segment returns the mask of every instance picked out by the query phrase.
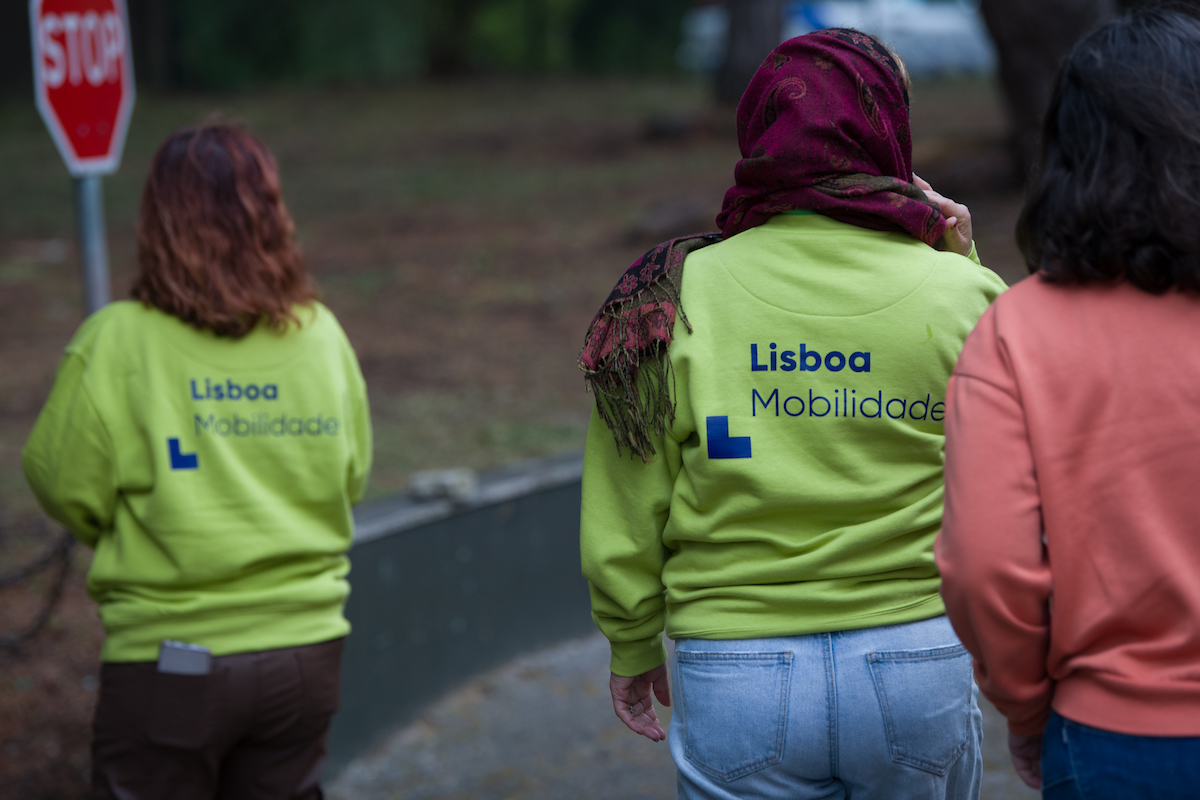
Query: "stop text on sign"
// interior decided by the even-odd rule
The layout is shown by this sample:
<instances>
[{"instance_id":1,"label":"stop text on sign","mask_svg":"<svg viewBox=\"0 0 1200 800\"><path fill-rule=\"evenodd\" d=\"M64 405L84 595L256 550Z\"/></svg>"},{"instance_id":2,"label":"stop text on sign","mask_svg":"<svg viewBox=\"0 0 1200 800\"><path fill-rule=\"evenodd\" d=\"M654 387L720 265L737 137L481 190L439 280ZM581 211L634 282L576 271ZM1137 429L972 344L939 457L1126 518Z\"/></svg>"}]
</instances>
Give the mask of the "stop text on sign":
<instances>
[{"instance_id":1,"label":"stop text on sign","mask_svg":"<svg viewBox=\"0 0 1200 800\"><path fill-rule=\"evenodd\" d=\"M128 23L124 0L29 0L36 104L71 174L77 177L113 172L118 166L135 94Z\"/></svg>"},{"instance_id":2,"label":"stop text on sign","mask_svg":"<svg viewBox=\"0 0 1200 800\"><path fill-rule=\"evenodd\" d=\"M121 67L126 47L124 28L121 18L112 11L101 13L88 11L81 13L46 14L36 24L40 56L39 72L42 80L48 89L56 89L67 83L72 86L78 86L84 82L94 87L107 83L116 83L121 80Z\"/></svg>"}]
</instances>

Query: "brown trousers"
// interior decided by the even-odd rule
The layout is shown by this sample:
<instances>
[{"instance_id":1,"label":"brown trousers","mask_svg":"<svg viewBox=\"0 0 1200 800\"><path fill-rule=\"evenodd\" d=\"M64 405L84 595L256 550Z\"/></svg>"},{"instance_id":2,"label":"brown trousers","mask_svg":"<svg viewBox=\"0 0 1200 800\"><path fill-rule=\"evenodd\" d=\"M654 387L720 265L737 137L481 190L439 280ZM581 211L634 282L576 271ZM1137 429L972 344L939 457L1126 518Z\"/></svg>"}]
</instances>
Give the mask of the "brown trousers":
<instances>
[{"instance_id":1,"label":"brown trousers","mask_svg":"<svg viewBox=\"0 0 1200 800\"><path fill-rule=\"evenodd\" d=\"M321 800L320 777L331 719L338 706L343 638L319 644L215 657L210 675L193 676L159 673L155 662L102 664L101 692L94 720L92 800Z\"/></svg>"}]
</instances>

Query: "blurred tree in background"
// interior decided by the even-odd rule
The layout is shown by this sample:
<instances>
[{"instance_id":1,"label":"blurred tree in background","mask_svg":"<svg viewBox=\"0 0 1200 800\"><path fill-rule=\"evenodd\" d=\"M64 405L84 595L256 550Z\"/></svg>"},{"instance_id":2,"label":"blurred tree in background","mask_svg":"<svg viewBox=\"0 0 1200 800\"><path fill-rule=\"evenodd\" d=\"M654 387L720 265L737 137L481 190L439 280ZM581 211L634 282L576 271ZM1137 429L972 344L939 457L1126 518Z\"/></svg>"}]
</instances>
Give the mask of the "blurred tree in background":
<instances>
[{"instance_id":1,"label":"blurred tree in background","mask_svg":"<svg viewBox=\"0 0 1200 800\"><path fill-rule=\"evenodd\" d=\"M606 73L646 74L674 71L683 15L692 6L719 0L339 0L127 0L138 84L160 89L228 90L268 84L330 85L495 74ZM1042 119L1059 64L1080 34L1118 11L1161 0L980 0L980 7L995 42L999 58L999 78L1012 120L1016 171L1023 172L1034 159ZM785 0L723 0L730 14L725 60L714 75L717 98L735 104L761 59L781 39ZM32 86L27 0L0 0L0 90L26 95ZM1174 0L1175 4L1200 5L1200 0Z\"/></svg>"},{"instance_id":2,"label":"blurred tree in background","mask_svg":"<svg viewBox=\"0 0 1200 800\"><path fill-rule=\"evenodd\" d=\"M723 103L736 105L765 57L782 41L784 0L728 0L729 28L725 58L715 76L717 98Z\"/></svg>"},{"instance_id":3,"label":"blurred tree in background","mask_svg":"<svg viewBox=\"0 0 1200 800\"><path fill-rule=\"evenodd\" d=\"M473 44L470 36L461 34L471 31L473 22L485 0L434 0L426 4L422 21L425 44L425 67L429 75L451 77L470 73L473 62Z\"/></svg>"},{"instance_id":4,"label":"blurred tree in background","mask_svg":"<svg viewBox=\"0 0 1200 800\"><path fill-rule=\"evenodd\" d=\"M999 59L999 79L1005 96L1013 131L1015 157L1018 170L1023 175L1035 161L1044 117L1061 62L1081 35L1115 14L1135 8L1163 4L1163 0L980 0L980 8L995 43ZM1200 7L1200 0L1170 0L1167 5Z\"/></svg>"},{"instance_id":5,"label":"blurred tree in background","mask_svg":"<svg viewBox=\"0 0 1200 800\"><path fill-rule=\"evenodd\" d=\"M404 77L419 72L422 66L420 9L407 4L362 0L254 0L207 0L203 3L149 0L137 5L165 6L167 29L156 32L168 42L167 72L157 82L194 88L234 88L255 83L289 81L305 83L323 83Z\"/></svg>"},{"instance_id":6,"label":"blurred tree in background","mask_svg":"<svg viewBox=\"0 0 1200 800\"><path fill-rule=\"evenodd\" d=\"M352 0L204 0L127 0L138 83L156 88L231 89L273 83L334 84L502 73L598 72L646 73L674 70L682 17L691 0ZM0 88L25 93L32 85L28 8L26 0L0 1Z\"/></svg>"},{"instance_id":7,"label":"blurred tree in background","mask_svg":"<svg viewBox=\"0 0 1200 800\"><path fill-rule=\"evenodd\" d=\"M680 38L682 17L693 2L684 0L584 0L573 22L571 35L574 49L574 61L581 70L596 72L662 72L676 69L675 54Z\"/></svg>"},{"instance_id":8,"label":"blurred tree in background","mask_svg":"<svg viewBox=\"0 0 1200 800\"><path fill-rule=\"evenodd\" d=\"M1018 171L1022 174L1034 163L1043 120L1060 64L1080 36L1117 11L1114 0L981 0L980 8L995 43L999 62L999 76L1013 128L1014 148Z\"/></svg>"}]
</instances>

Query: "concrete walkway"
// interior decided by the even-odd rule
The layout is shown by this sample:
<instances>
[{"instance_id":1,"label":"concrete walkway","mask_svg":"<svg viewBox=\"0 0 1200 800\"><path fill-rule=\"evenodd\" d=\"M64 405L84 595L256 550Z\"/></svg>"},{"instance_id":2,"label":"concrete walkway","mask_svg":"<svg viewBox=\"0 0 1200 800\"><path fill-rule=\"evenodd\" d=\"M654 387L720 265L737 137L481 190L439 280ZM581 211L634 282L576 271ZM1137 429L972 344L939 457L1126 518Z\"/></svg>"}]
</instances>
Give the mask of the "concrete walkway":
<instances>
[{"instance_id":1,"label":"concrete walkway","mask_svg":"<svg viewBox=\"0 0 1200 800\"><path fill-rule=\"evenodd\" d=\"M326 788L334 800L675 800L675 770L665 742L655 744L628 731L613 714L608 693L608 643L598 634L517 659L476 679L432 705L418 721L396 733L376 750L353 761ZM1002 718L989 705L985 710L985 777L982 800L1029 800L1041 795L1023 786L1009 765Z\"/></svg>"}]
</instances>

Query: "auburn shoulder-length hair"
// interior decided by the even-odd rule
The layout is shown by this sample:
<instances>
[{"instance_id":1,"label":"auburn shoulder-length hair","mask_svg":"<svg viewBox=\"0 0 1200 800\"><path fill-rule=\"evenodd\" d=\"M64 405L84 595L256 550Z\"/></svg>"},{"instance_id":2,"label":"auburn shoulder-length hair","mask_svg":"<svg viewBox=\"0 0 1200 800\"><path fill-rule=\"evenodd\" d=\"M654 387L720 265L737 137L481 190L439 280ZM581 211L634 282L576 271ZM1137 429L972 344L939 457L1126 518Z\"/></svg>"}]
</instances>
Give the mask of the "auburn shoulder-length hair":
<instances>
[{"instance_id":1,"label":"auburn shoulder-length hair","mask_svg":"<svg viewBox=\"0 0 1200 800\"><path fill-rule=\"evenodd\" d=\"M143 190L138 223L139 275L132 288L131 296L195 326L226 337L241 338L262 322L279 333L298 320L292 306L311 302L319 296L308 274L295 239L294 224L283 202L276 161L270 151L247 131L229 124L207 124L176 131L158 150Z\"/></svg>"},{"instance_id":2,"label":"auburn shoulder-length hair","mask_svg":"<svg viewBox=\"0 0 1200 800\"><path fill-rule=\"evenodd\" d=\"M1135 11L1099 27L1081 39L1064 62L1045 121L1040 162L1031 183L1017 227L1017 240L1030 270L1049 283L1068 285L1127 283L1157 295L1172 290L1200 292L1200 22L1195 11L1177 5Z\"/></svg>"}]
</instances>

